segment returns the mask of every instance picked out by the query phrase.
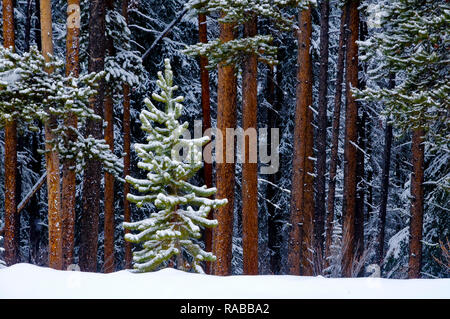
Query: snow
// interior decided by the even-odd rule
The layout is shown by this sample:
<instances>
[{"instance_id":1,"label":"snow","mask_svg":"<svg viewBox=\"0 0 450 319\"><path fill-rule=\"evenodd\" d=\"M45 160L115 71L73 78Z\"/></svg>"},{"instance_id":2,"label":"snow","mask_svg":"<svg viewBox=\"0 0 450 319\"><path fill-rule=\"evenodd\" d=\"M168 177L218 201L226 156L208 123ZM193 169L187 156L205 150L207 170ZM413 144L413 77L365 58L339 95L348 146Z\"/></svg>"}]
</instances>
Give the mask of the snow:
<instances>
[{"instance_id":1,"label":"snow","mask_svg":"<svg viewBox=\"0 0 450 319\"><path fill-rule=\"evenodd\" d=\"M450 298L450 279L425 279L403 280L372 278L333 279L321 277L279 276L233 276L223 277L191 273L187 273L169 268L149 273L135 273L125 270L109 274L90 273L69 271L60 271L24 263L0 269L0 298L16 298L95 299L99 298L148 299L246 299L250 298L265 299L344 299L348 298L357 299L376 299L383 298L387 299L432 298Z\"/></svg>"}]
</instances>

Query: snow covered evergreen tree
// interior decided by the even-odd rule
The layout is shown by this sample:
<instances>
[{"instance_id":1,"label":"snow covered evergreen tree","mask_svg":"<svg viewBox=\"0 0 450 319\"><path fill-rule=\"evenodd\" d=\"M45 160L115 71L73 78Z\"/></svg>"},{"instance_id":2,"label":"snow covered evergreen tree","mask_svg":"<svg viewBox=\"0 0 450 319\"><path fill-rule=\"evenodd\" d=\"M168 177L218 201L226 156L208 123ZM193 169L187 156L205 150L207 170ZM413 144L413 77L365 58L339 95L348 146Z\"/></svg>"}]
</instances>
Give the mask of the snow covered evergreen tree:
<instances>
[{"instance_id":1,"label":"snow covered evergreen tree","mask_svg":"<svg viewBox=\"0 0 450 319\"><path fill-rule=\"evenodd\" d=\"M181 95L176 97L172 94L179 88L173 85L173 75L169 59L165 59L165 73L159 72L157 84L161 90L160 94L154 92L152 96L155 101L164 103L165 109L160 111L148 98L144 101L148 109L141 112L140 117L142 128L147 134L147 144L141 144L135 143L134 147L140 159L138 167L147 171L146 179L138 179L128 175L125 180L143 195L137 195L129 194L127 198L139 207L149 203L153 204L158 211L145 220L131 223L124 223L124 228L139 232L135 234L125 234L125 240L143 245L143 250L133 252L134 268L141 272L154 270L169 261L172 257L176 256L176 265L178 269L189 270L202 273L201 261L215 261L215 256L209 252L205 252L199 244L193 240L201 236L200 227L215 227L218 221L206 219L210 210L226 204L227 199L209 199L216 192L216 188L197 187L188 182L202 166L201 155L201 146L209 142L209 136L195 139L187 139L179 137L188 129L188 122L181 124L178 120L182 113L183 107L181 103L184 99ZM179 158L178 150L181 146L185 152L183 158ZM189 255L188 260L184 258L185 254ZM193 206L199 207L194 210Z\"/></svg>"},{"instance_id":2,"label":"snow covered evergreen tree","mask_svg":"<svg viewBox=\"0 0 450 319\"><path fill-rule=\"evenodd\" d=\"M89 98L94 95L97 81L103 74L92 73L83 75L78 78L64 75L64 61L53 56L50 62L46 63L43 56L35 46L31 47L30 51L20 55L0 45L0 88L5 88L0 90L0 127L9 119L13 118L21 125L21 129L28 128L32 130L36 130L35 120L43 122L47 121L50 115L56 115L59 124L53 129L57 140L49 141L58 152L62 158L77 158L77 170L81 169L89 159L96 158L102 162L106 170L121 178L123 166L120 160L111 152L104 140L95 139L91 136L84 137L80 130L74 127L68 127L64 125L64 119L72 113L76 114L80 123L84 124L87 119L91 118L98 121L103 120L89 108ZM64 141L69 131L73 132L78 139L68 145ZM53 73L47 73L45 69L54 69Z\"/></svg>"}]
</instances>

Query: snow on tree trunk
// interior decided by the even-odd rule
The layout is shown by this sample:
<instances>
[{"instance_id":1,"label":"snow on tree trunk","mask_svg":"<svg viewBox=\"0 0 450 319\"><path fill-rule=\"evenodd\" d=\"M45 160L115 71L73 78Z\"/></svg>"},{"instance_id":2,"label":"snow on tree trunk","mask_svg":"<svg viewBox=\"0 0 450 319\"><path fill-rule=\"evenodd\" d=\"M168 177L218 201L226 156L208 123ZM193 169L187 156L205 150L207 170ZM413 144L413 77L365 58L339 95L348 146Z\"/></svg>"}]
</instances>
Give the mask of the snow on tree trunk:
<instances>
[{"instance_id":1,"label":"snow on tree trunk","mask_svg":"<svg viewBox=\"0 0 450 319\"><path fill-rule=\"evenodd\" d=\"M45 155L46 159L47 175L48 207L49 250L49 267L56 269L62 269L63 265L62 246L62 228L63 228L61 212L61 189L60 185L59 158L58 152L53 149L53 145L49 142L55 139L55 135L53 131L57 125L57 119L55 115L50 115L45 124L46 151ZM40 0L41 31L42 53L46 61L50 61L50 57L53 53L52 19L51 10L51 0ZM47 69L50 74L54 70Z\"/></svg>"},{"instance_id":2,"label":"snow on tree trunk","mask_svg":"<svg viewBox=\"0 0 450 319\"><path fill-rule=\"evenodd\" d=\"M76 170L75 172L76 163L74 159L66 159L63 161L62 178L62 237L63 263L63 267L66 268L73 263L75 226L76 190ZM80 71L79 60L79 46L80 28L79 24L80 14L80 4L79 0L68 0L68 9L67 14L68 18L67 25L66 48L66 76L78 77ZM76 139L76 134L71 128L77 129L78 123L78 119L76 113L71 113L65 120L65 125L68 129L67 134L67 143L66 147L69 147L69 142L74 142Z\"/></svg>"}]
</instances>

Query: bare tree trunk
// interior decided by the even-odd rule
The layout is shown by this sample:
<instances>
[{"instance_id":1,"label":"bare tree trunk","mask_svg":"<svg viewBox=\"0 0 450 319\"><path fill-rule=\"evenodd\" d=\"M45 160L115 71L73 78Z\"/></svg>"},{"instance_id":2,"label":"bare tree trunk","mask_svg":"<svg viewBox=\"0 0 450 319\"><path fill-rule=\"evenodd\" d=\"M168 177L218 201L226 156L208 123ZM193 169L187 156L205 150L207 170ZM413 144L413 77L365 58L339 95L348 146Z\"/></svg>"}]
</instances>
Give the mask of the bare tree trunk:
<instances>
[{"instance_id":1,"label":"bare tree trunk","mask_svg":"<svg viewBox=\"0 0 450 319\"><path fill-rule=\"evenodd\" d=\"M409 245L410 249L408 277L411 278L421 278L422 246L423 221L424 193L423 187L424 177L424 147L423 142L424 130L420 128L413 131L412 146L412 157L413 173L411 177L411 194L412 198L411 207L410 232L410 241Z\"/></svg>"},{"instance_id":2,"label":"bare tree trunk","mask_svg":"<svg viewBox=\"0 0 450 319\"><path fill-rule=\"evenodd\" d=\"M279 190L276 186L279 182L281 175L282 167L274 174L270 174L268 177L269 184L267 186L266 198L270 201L267 206L268 216L268 248L270 252L270 268L272 274L277 274L280 272L281 264L281 255L280 246L281 240L279 223L278 222L277 207L271 202L279 191ZM273 65L269 70L267 77L267 95L266 99L271 106L267 113L268 120L269 134L267 139L269 144L271 141L271 133L270 129L279 127L281 107L283 102L283 93L280 87L282 74L279 67L277 67L275 72ZM277 59L282 63L283 57L283 51L279 51ZM267 149L271 149L270 145Z\"/></svg>"},{"instance_id":3,"label":"bare tree trunk","mask_svg":"<svg viewBox=\"0 0 450 319\"><path fill-rule=\"evenodd\" d=\"M210 99L209 71L207 70L208 60L206 56L200 56L199 62L200 70L201 91L202 119L202 131L205 135L205 131L211 128ZM198 14L199 36L199 41L202 43L208 43L207 34L207 26L206 15L202 14ZM205 161L203 168L203 173L205 185L209 188L212 187L212 164ZM212 251L213 241L213 228L205 228L204 235L205 247L206 251ZM208 275L212 273L212 267L211 262L205 262L205 271ZM213 212L211 211L208 216L208 218L212 218Z\"/></svg>"},{"instance_id":4,"label":"bare tree trunk","mask_svg":"<svg viewBox=\"0 0 450 319\"><path fill-rule=\"evenodd\" d=\"M16 190L17 178L16 174L17 164L17 125L16 121L12 120L5 123L5 160L4 164L5 170L5 228L4 235L5 261L8 266L18 262L19 254L19 227L18 222L19 218L16 207ZM4 0L2 4L3 12L3 29L4 47L9 47L15 50L14 17L14 8L12 0Z\"/></svg>"},{"instance_id":5,"label":"bare tree trunk","mask_svg":"<svg viewBox=\"0 0 450 319\"><path fill-rule=\"evenodd\" d=\"M336 81L336 89L334 101L333 121L332 130L332 145L331 149L328 191L327 204L326 236L325 251L325 258L329 257L331 252L333 224L334 218L335 195L336 181L336 175L338 160L339 138L340 118L342 99L343 79L346 50L345 46L347 41L347 32L345 27L348 23L348 6L343 8L341 16L340 33L338 53ZM328 267L328 258L326 264Z\"/></svg>"},{"instance_id":6,"label":"bare tree trunk","mask_svg":"<svg viewBox=\"0 0 450 319\"><path fill-rule=\"evenodd\" d=\"M69 159L65 159L63 163L62 180L62 209L63 239L62 246L64 262L63 267L66 268L73 263L74 240L75 226L76 202L76 183L75 160ZM68 0L68 14L66 44L66 75L70 75L77 78L79 74L79 46L80 28L79 24L80 12L80 5L79 0ZM65 120L65 126L68 127L66 146L70 148L70 143L74 142L76 138L75 132L70 128L77 129L78 123L77 115L72 113Z\"/></svg>"},{"instance_id":7,"label":"bare tree trunk","mask_svg":"<svg viewBox=\"0 0 450 319\"><path fill-rule=\"evenodd\" d=\"M61 194L59 164L59 156L57 152L52 150L52 145L46 141L46 156L47 176L48 204L48 218L49 240L49 267L56 269L62 269L63 265L62 246L62 229L61 206ZM42 53L47 61L50 59L49 54L53 54L52 29L51 0L40 0L41 31ZM47 141L51 141L55 138L53 130L57 125L57 120L55 116L51 115L45 125L45 136ZM51 73L54 70L46 70Z\"/></svg>"},{"instance_id":8,"label":"bare tree trunk","mask_svg":"<svg viewBox=\"0 0 450 319\"><path fill-rule=\"evenodd\" d=\"M324 237L326 202L326 190L325 186L326 164L327 130L328 122L327 116L328 74L329 42L329 0L322 0L321 5L320 36L320 68L319 72L318 113L317 148L317 167L316 190L316 203L315 226L315 247L317 250L317 254L322 255L322 251L324 243Z\"/></svg>"},{"instance_id":9,"label":"bare tree trunk","mask_svg":"<svg viewBox=\"0 0 450 319\"><path fill-rule=\"evenodd\" d=\"M107 273L113 272L115 268L114 253L114 176L110 173L106 172L104 176L105 183L104 202L105 207L104 224L104 272ZM110 150L114 153L114 128L113 99L111 90L109 86L106 90L106 95L104 103L104 114L107 125L105 129L105 140L109 146ZM113 40L109 35L106 39L106 47L109 56L115 55L115 50ZM108 12L114 10L114 0L108 0L106 4Z\"/></svg>"},{"instance_id":10,"label":"bare tree trunk","mask_svg":"<svg viewBox=\"0 0 450 319\"><path fill-rule=\"evenodd\" d=\"M235 65L226 65L220 64L218 70L218 94L217 117L217 127L223 134L223 141L222 146L218 145L221 149L223 156L223 163L217 163L216 170L216 185L217 189L216 198L228 198L228 204L217 209L215 213L215 217L218 221L218 225L214 232L213 251L217 258L214 271L215 275L231 275L232 244L234 201L235 169L235 163L227 163L226 156L227 143L234 143L234 141L227 141L226 132L226 128L236 128L236 108L237 90L235 70ZM234 29L234 24L221 23L220 26L220 41L227 42L235 38Z\"/></svg>"},{"instance_id":11,"label":"bare tree trunk","mask_svg":"<svg viewBox=\"0 0 450 319\"><path fill-rule=\"evenodd\" d=\"M250 138L246 137L244 152L244 161L242 169L242 196L243 248L243 273L249 275L256 275L259 273L258 268L258 166L257 162L253 163L251 159L251 155ZM257 114L258 110L257 101L257 58L256 54L251 54L245 57L243 68L242 90L243 108L243 127L244 131L248 129L257 129ZM254 15L244 26L244 37L252 37L257 35L257 19Z\"/></svg>"},{"instance_id":12,"label":"bare tree trunk","mask_svg":"<svg viewBox=\"0 0 450 319\"><path fill-rule=\"evenodd\" d=\"M83 190L83 213L81 221L81 236L79 261L81 270L95 272L97 268L98 228L100 210L101 186L101 163L97 160L92 160L87 163L84 173ZM105 1L97 0L91 0L90 5L89 36L89 72L99 72L104 70L105 46ZM98 87L96 96L91 101L91 107L97 115L103 117L104 89L105 85L103 80L101 80ZM88 120L86 126L86 135L90 135L98 139L102 138L102 125L101 121Z\"/></svg>"},{"instance_id":13,"label":"bare tree trunk","mask_svg":"<svg viewBox=\"0 0 450 319\"><path fill-rule=\"evenodd\" d=\"M310 199L313 198L313 194L307 194L311 189L312 185L308 185L313 181L307 176L312 166L311 160L308 157L312 148L312 140L308 141L312 136L311 124L312 116L310 108L312 104L312 67L310 51L312 29L311 24L311 8L300 11L299 18L298 45L298 60L296 112L295 118L294 139L293 170L291 200L291 223L292 227L290 231L288 261L289 273L293 275L312 275L312 257L310 247L312 250L314 202L310 203Z\"/></svg>"},{"instance_id":14,"label":"bare tree trunk","mask_svg":"<svg viewBox=\"0 0 450 319\"><path fill-rule=\"evenodd\" d=\"M124 177L130 174L131 152L131 132L130 127L131 123L130 112L130 87L126 82L123 86L124 95L123 112L123 139L125 156L124 159ZM130 204L128 200L127 201L127 196L130 191L130 187L129 183L124 183L124 222L131 222L131 215ZM124 241L125 259L125 269L131 269L132 256L131 243L127 241ZM128 24L128 0L124 0L122 3L122 13ZM129 230L125 230L125 234L129 232Z\"/></svg>"},{"instance_id":15,"label":"bare tree trunk","mask_svg":"<svg viewBox=\"0 0 450 319\"><path fill-rule=\"evenodd\" d=\"M349 8L349 36L347 43L347 55L346 59L347 63L346 82L346 115L345 124L346 130L345 134L344 157L344 187L343 210L344 221L343 228L344 237L349 241L344 246L342 265L343 276L352 277L352 264L354 260L355 252L355 225L356 203L357 181L357 149L355 145L357 142L357 128L358 106L356 100L351 91L352 88L357 88L358 84L358 48L357 44L359 29L359 13L358 8L359 4L359 0L349 0L346 4Z\"/></svg>"}]
</instances>

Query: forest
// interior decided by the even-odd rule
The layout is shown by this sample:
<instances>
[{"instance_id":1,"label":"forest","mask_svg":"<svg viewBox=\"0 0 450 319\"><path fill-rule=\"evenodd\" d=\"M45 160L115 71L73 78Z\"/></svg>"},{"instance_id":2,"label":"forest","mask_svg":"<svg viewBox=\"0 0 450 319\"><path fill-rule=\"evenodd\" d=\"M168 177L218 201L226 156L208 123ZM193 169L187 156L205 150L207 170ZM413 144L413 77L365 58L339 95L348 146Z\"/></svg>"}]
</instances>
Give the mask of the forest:
<instances>
[{"instance_id":1,"label":"forest","mask_svg":"<svg viewBox=\"0 0 450 319\"><path fill-rule=\"evenodd\" d=\"M239 275L282 275L340 277L366 277L372 274L388 279L449 278L450 186L450 36L450 3L446 0L33 0L2 0L0 51L0 268L26 263L59 270L79 269L84 272L111 273L130 268L142 273L168 268L220 276Z\"/></svg>"}]
</instances>

